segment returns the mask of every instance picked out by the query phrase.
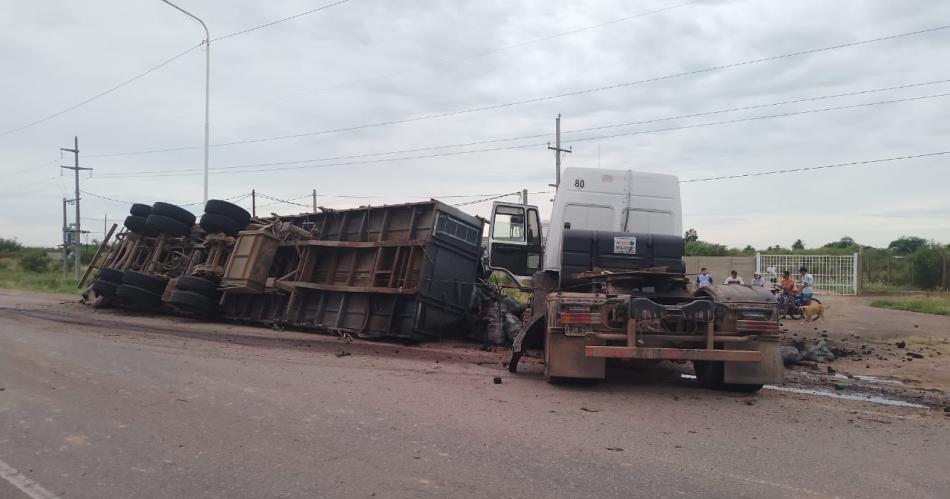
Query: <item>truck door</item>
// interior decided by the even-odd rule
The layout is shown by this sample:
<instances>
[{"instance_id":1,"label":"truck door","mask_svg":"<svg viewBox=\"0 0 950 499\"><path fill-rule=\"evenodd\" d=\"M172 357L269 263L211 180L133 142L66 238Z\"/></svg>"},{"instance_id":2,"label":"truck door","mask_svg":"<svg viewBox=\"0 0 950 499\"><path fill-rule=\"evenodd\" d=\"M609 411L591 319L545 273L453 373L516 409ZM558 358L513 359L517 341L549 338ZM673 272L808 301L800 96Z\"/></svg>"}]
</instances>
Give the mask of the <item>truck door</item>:
<instances>
[{"instance_id":1,"label":"truck door","mask_svg":"<svg viewBox=\"0 0 950 499\"><path fill-rule=\"evenodd\" d=\"M542 238L540 220L537 207L511 203L494 202L493 206L488 245L488 259L491 267L505 269L518 278L530 278L534 272L540 270L542 259Z\"/></svg>"}]
</instances>

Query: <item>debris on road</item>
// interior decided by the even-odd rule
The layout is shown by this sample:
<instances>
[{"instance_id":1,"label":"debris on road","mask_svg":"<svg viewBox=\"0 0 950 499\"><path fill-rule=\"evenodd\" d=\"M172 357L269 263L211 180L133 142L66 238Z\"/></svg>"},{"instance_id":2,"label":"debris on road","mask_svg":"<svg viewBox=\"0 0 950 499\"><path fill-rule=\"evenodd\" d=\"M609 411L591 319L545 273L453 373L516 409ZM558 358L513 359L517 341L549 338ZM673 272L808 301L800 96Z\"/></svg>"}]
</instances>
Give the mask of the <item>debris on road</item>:
<instances>
[{"instance_id":1,"label":"debris on road","mask_svg":"<svg viewBox=\"0 0 950 499\"><path fill-rule=\"evenodd\" d=\"M346 351L341 351L336 354L336 357L340 358L343 357L352 355L352 354Z\"/></svg>"},{"instance_id":2,"label":"debris on road","mask_svg":"<svg viewBox=\"0 0 950 499\"><path fill-rule=\"evenodd\" d=\"M599 409L595 409L586 407L581 406L583 407L580 407L580 410L587 412L591 412L593 413L600 412L600 410Z\"/></svg>"},{"instance_id":3,"label":"debris on road","mask_svg":"<svg viewBox=\"0 0 950 499\"><path fill-rule=\"evenodd\" d=\"M493 379L493 383L496 384L502 384L502 378L498 376L495 376Z\"/></svg>"}]
</instances>

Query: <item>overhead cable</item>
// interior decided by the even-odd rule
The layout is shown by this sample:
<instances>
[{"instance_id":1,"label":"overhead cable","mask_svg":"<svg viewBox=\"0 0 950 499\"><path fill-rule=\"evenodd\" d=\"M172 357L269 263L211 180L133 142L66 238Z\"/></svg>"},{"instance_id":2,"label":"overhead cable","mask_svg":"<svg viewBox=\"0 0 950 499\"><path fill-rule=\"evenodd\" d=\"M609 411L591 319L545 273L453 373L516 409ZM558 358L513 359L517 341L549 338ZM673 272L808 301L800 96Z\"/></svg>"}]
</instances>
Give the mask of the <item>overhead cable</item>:
<instances>
[{"instance_id":1,"label":"overhead cable","mask_svg":"<svg viewBox=\"0 0 950 499\"><path fill-rule=\"evenodd\" d=\"M943 25L926 29L806 50L718 65L683 72L648 78L545 96L519 100L505 103L475 107L460 110L338 128L217 143L210 146L219 147L284 140L327 134L353 131L377 127L395 125L447 117L476 112L492 110L615 89L696 75L773 61L809 55L885 41L935 32L948 29L950 25ZM203 144L198 146L186 146L128 152L97 154L86 157L102 157L123 155L156 153L197 149L204 148Z\"/></svg>"},{"instance_id":2,"label":"overhead cable","mask_svg":"<svg viewBox=\"0 0 950 499\"><path fill-rule=\"evenodd\" d=\"M201 42L151 68L110 88L80 102L57 112L31 122L0 132L0 137L22 130L55 118L111 93L153 72L180 58L201 46Z\"/></svg>"}]
</instances>

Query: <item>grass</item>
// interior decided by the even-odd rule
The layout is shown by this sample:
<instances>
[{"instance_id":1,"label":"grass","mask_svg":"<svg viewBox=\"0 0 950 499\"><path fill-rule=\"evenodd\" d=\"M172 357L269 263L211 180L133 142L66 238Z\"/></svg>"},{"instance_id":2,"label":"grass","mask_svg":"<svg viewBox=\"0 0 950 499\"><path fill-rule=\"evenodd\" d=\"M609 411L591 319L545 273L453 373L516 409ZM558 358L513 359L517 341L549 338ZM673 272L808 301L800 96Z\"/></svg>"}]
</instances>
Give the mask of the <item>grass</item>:
<instances>
[{"instance_id":1,"label":"grass","mask_svg":"<svg viewBox=\"0 0 950 499\"><path fill-rule=\"evenodd\" d=\"M80 291L77 287L75 278L71 274L69 279L63 279L61 268L57 270L48 270L40 272L30 272L20 269L17 260L12 258L0 258L0 288L26 290L51 293L78 295Z\"/></svg>"},{"instance_id":2,"label":"grass","mask_svg":"<svg viewBox=\"0 0 950 499\"><path fill-rule=\"evenodd\" d=\"M898 298L891 298L874 300L870 305L874 307L917 312L939 315L950 315L950 294L944 293L916 297Z\"/></svg>"}]
</instances>

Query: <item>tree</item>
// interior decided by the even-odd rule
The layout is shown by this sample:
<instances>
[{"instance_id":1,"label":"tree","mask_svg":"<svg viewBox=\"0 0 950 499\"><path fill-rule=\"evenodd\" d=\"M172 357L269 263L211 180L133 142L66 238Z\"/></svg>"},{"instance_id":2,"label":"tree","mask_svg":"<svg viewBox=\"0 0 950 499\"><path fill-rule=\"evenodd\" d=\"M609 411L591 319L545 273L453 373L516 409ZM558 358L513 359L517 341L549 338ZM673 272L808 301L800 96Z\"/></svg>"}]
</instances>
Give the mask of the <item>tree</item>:
<instances>
[{"instance_id":1,"label":"tree","mask_svg":"<svg viewBox=\"0 0 950 499\"><path fill-rule=\"evenodd\" d=\"M793 243L792 248L794 250L801 250L805 249L804 242L800 239L798 239Z\"/></svg>"},{"instance_id":2,"label":"tree","mask_svg":"<svg viewBox=\"0 0 950 499\"><path fill-rule=\"evenodd\" d=\"M744 253L754 253L757 251L756 250L753 246L749 245L748 245L741 251Z\"/></svg>"},{"instance_id":3,"label":"tree","mask_svg":"<svg viewBox=\"0 0 950 499\"><path fill-rule=\"evenodd\" d=\"M696 230L691 228L685 232L684 239L686 243L688 243L698 241L698 234Z\"/></svg>"},{"instance_id":4,"label":"tree","mask_svg":"<svg viewBox=\"0 0 950 499\"><path fill-rule=\"evenodd\" d=\"M940 247L935 244L924 244L915 250L910 256L912 263L912 272L911 279L914 285L921 289L935 289L941 285L942 277L942 260L943 256Z\"/></svg>"},{"instance_id":5,"label":"tree","mask_svg":"<svg viewBox=\"0 0 950 499\"><path fill-rule=\"evenodd\" d=\"M687 256L731 256L730 250L724 245L706 242L697 240L686 243L685 252Z\"/></svg>"},{"instance_id":6,"label":"tree","mask_svg":"<svg viewBox=\"0 0 950 499\"><path fill-rule=\"evenodd\" d=\"M903 236L898 239L893 241L888 245L888 249L892 251L896 255L903 256L911 254L927 244L926 240L922 238L913 236Z\"/></svg>"},{"instance_id":7,"label":"tree","mask_svg":"<svg viewBox=\"0 0 950 499\"><path fill-rule=\"evenodd\" d=\"M38 273L46 271L48 268L48 260L43 252L36 251L32 251L22 255L19 259L19 267L23 270L33 273Z\"/></svg>"},{"instance_id":8,"label":"tree","mask_svg":"<svg viewBox=\"0 0 950 499\"><path fill-rule=\"evenodd\" d=\"M842 249L855 248L858 246L854 239L848 236L843 236L839 241L835 242L831 242L824 245L823 244L823 248L840 248Z\"/></svg>"}]
</instances>

